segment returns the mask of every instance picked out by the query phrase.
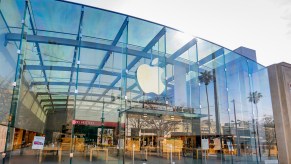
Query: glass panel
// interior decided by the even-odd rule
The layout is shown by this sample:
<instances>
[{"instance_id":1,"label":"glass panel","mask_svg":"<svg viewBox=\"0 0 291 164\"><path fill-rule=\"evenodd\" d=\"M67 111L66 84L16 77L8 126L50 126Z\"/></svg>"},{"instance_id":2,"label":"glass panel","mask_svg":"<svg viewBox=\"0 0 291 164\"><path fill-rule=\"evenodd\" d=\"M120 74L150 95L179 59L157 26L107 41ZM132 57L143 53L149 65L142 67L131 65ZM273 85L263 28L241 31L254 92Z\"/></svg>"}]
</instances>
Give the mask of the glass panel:
<instances>
[{"instance_id":1,"label":"glass panel","mask_svg":"<svg viewBox=\"0 0 291 164\"><path fill-rule=\"evenodd\" d=\"M118 32L123 23L126 18L125 16L114 13L103 11L105 10L97 10L93 8L85 7L85 13L83 31L83 35L85 36L84 40L87 41L92 41L100 43L111 44ZM110 28L110 30L105 30L103 29L107 29Z\"/></svg>"},{"instance_id":2,"label":"glass panel","mask_svg":"<svg viewBox=\"0 0 291 164\"><path fill-rule=\"evenodd\" d=\"M276 159L278 154L276 153L278 152L276 144L277 142L276 140L275 129L271 99L270 90L266 90L266 88L270 88L269 84L268 71L267 69L253 61L249 60L249 68L251 76L251 80L252 92L250 92L248 97L249 101L252 105L254 113L255 129L256 130L259 156L259 161L263 161L267 160Z\"/></svg>"},{"instance_id":3,"label":"glass panel","mask_svg":"<svg viewBox=\"0 0 291 164\"><path fill-rule=\"evenodd\" d=\"M128 40L128 44L131 45L133 45L139 47L146 47L146 46L163 27L146 21L130 17L129 20Z\"/></svg>"},{"instance_id":4,"label":"glass panel","mask_svg":"<svg viewBox=\"0 0 291 164\"><path fill-rule=\"evenodd\" d=\"M176 52L186 44L193 39L194 39L193 37L179 31L174 30L167 28L166 46L167 50L166 48L167 55L168 54L170 55L175 53ZM187 54L183 55L179 55L179 57L190 60L187 58Z\"/></svg>"},{"instance_id":5,"label":"glass panel","mask_svg":"<svg viewBox=\"0 0 291 164\"><path fill-rule=\"evenodd\" d=\"M57 45L41 44L40 45L40 50L42 54L43 62L45 66L59 66L70 67L72 64L72 60L74 56L74 47L70 47ZM60 69L59 71L61 71Z\"/></svg>"},{"instance_id":6,"label":"glass panel","mask_svg":"<svg viewBox=\"0 0 291 164\"><path fill-rule=\"evenodd\" d=\"M68 38L72 39L76 39L76 35L78 34L79 21L81 10L81 6L60 2L53 2L49 0L40 1L36 1L34 0L30 2L33 12L34 17L35 25L38 30L38 35L50 36Z\"/></svg>"},{"instance_id":7,"label":"glass panel","mask_svg":"<svg viewBox=\"0 0 291 164\"><path fill-rule=\"evenodd\" d=\"M23 17L23 12L25 7L25 3L24 2L20 0L15 0L17 1L5 1L1 2L1 11L4 17L7 18L14 18L12 19L5 19L3 20L6 24L10 26L11 27L7 29L8 31L13 32L21 33L21 28L22 26L21 21ZM5 28L7 28L6 26Z\"/></svg>"}]
</instances>

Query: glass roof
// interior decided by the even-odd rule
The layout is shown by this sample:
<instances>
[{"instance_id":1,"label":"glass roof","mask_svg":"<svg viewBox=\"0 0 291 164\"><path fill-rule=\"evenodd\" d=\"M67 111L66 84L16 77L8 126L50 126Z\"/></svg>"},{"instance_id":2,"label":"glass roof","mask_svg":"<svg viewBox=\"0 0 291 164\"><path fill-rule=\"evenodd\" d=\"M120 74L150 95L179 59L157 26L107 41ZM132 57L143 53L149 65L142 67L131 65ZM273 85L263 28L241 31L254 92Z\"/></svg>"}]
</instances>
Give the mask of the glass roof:
<instances>
[{"instance_id":1,"label":"glass roof","mask_svg":"<svg viewBox=\"0 0 291 164\"><path fill-rule=\"evenodd\" d=\"M83 101L109 99L113 95L118 97L122 86L122 79L121 74L127 62L127 86L128 94L132 99L139 100L143 94L136 82L135 72L140 64L151 64L154 58L158 58L166 67L166 76L168 84L168 94L173 94L173 81L174 71L173 67L174 63L179 63L183 65L189 65L192 63L200 64L199 68L204 69L210 69L221 66L226 62L231 62L242 56L232 51L203 39L194 37L169 27L126 15L91 7L66 2L50 0L30 0L29 2L26 23L27 42L25 48L25 70L30 80L30 87L37 92L40 99L47 108L51 108L52 103L56 106L61 107L69 104L68 100L72 99L75 91L78 53L80 47L80 66L78 78L78 94L77 98ZM15 41L18 44L21 31L21 20L24 12L25 0L3 0L1 3L1 10L4 19L7 25L9 36L6 41L10 43ZM89 109L98 108L95 102L88 106ZM188 80L199 73L188 73ZM215 60L210 57L214 53L218 54ZM260 65L256 65L257 69L265 68ZM225 62L221 55L227 55ZM83 104L80 108L84 109L88 107ZM125 62L124 58L124 54L128 54ZM118 108L118 106L107 107L109 108ZM151 98L150 93L145 97Z\"/></svg>"}]
</instances>

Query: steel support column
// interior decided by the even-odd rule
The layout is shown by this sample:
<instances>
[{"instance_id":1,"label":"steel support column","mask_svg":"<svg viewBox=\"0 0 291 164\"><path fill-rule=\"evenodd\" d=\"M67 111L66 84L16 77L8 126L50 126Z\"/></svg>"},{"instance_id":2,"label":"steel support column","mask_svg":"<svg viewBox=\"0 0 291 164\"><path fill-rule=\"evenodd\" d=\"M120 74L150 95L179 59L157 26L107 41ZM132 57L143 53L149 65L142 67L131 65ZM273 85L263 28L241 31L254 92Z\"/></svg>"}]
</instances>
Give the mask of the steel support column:
<instances>
[{"instance_id":1,"label":"steel support column","mask_svg":"<svg viewBox=\"0 0 291 164\"><path fill-rule=\"evenodd\" d=\"M84 6L82 6L81 10L81 14L79 24L77 40L78 42L78 46L75 46L74 52L74 56L72 65L72 69L77 63L76 76L75 88L74 103L73 116L73 120L75 119L76 109L76 103L78 91L78 82L79 76L80 58L80 51L81 47L80 47L82 36L82 28L83 22L84 10ZM73 142L74 137L74 133L75 125L72 125L71 141L70 156L70 164L72 163L73 153L74 152L73 148L74 140ZM70 83L72 83L73 69L71 72L70 79ZM70 92L71 85L69 85L68 93L69 92ZM77 57L77 61L76 63L76 59ZM69 95L68 98L69 100ZM68 107L68 102L67 105Z\"/></svg>"},{"instance_id":2,"label":"steel support column","mask_svg":"<svg viewBox=\"0 0 291 164\"><path fill-rule=\"evenodd\" d=\"M22 23L21 28L20 40L19 47L17 51L18 56L17 59L17 63L15 71L16 71L15 74L13 85L13 91L10 109L9 115L7 128L6 139L4 150L4 151L2 154L2 163L5 164L5 162L7 155L6 156L7 150L8 142L10 142L10 129L14 127L16 110L17 110L18 106L19 94L20 94L21 78L23 70L23 57L24 51L22 50L24 37L25 27L26 26L25 23L27 13L28 3L29 2L25 1L25 5L23 15L21 22Z\"/></svg>"}]
</instances>

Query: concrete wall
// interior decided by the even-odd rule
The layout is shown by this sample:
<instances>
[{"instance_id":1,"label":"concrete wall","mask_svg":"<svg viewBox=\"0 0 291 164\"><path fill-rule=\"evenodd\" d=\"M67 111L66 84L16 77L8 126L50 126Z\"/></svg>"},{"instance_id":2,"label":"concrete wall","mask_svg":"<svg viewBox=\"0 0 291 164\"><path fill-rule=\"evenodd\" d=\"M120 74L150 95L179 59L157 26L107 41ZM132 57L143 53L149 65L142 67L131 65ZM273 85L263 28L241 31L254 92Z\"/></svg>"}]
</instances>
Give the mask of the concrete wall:
<instances>
[{"instance_id":1,"label":"concrete wall","mask_svg":"<svg viewBox=\"0 0 291 164\"><path fill-rule=\"evenodd\" d=\"M26 78L22 78L21 90L19 98L19 102L18 107L16 111L16 116L15 127L18 128L32 131L36 132L43 133L45 124L46 116L46 115L35 95L35 93L29 90L29 85L25 79Z\"/></svg>"},{"instance_id":2,"label":"concrete wall","mask_svg":"<svg viewBox=\"0 0 291 164\"><path fill-rule=\"evenodd\" d=\"M63 110L64 111L56 111L52 113L49 113L48 112L47 117L45 128L46 141L48 141L52 142L53 131L54 132L61 132L62 130L62 125L66 125L67 117L67 112Z\"/></svg>"},{"instance_id":3,"label":"concrete wall","mask_svg":"<svg viewBox=\"0 0 291 164\"><path fill-rule=\"evenodd\" d=\"M275 64L268 67L269 78L270 84L271 93L273 108L275 126L279 156L279 160L281 164L287 163L291 163L291 143L290 139L291 133L291 125L290 127L291 119L291 87L290 89L291 81L291 64L283 63L278 63L280 64Z\"/></svg>"}]
</instances>

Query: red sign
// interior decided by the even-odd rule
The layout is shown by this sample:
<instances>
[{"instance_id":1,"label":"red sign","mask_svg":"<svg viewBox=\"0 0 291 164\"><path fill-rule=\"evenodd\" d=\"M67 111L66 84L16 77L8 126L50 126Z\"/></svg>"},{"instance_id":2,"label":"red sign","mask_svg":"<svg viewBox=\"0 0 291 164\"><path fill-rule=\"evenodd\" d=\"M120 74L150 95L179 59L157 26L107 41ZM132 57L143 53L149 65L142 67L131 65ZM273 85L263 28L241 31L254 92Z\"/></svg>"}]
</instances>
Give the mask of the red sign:
<instances>
[{"instance_id":1,"label":"red sign","mask_svg":"<svg viewBox=\"0 0 291 164\"><path fill-rule=\"evenodd\" d=\"M81 120L72 120L72 124L75 125L79 125L94 126L101 126L102 124L102 122L101 121L97 121ZM118 122L104 122L104 126L107 127L118 127ZM120 125L123 127L125 127L125 124L123 123Z\"/></svg>"}]
</instances>

